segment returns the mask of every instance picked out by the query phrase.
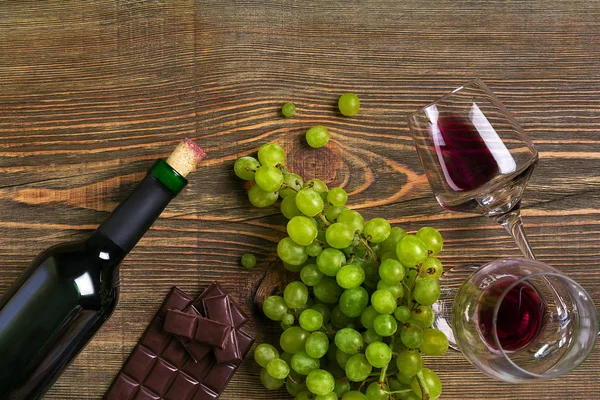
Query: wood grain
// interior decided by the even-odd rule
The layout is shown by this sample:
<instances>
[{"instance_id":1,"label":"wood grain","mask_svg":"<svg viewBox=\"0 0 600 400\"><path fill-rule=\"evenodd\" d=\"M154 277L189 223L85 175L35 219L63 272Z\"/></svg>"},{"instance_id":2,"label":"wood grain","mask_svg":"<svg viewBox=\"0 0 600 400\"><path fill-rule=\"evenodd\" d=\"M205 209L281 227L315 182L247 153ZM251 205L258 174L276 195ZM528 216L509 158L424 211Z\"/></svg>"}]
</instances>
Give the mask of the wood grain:
<instances>
[{"instance_id":1,"label":"wood grain","mask_svg":"<svg viewBox=\"0 0 600 400\"><path fill-rule=\"evenodd\" d=\"M112 0L64 1L4 0L0 4L0 290L4 291L41 249L61 241L85 237L128 192L156 157L165 155L184 135L197 139L209 153L205 165L122 265L122 294L118 310L47 395L47 399L100 399L172 284L194 294L214 279L220 279L252 313L252 293L275 257L275 243L284 235L283 218L275 208L255 209L248 204L242 184L232 175L232 161L272 139L285 147L296 170L345 187L352 193L350 204L369 217L385 216L410 231L427 224L439 227L447 241L442 258L446 267L517 255L517 249L501 228L480 217L442 211L432 198L411 142L405 116L474 76L482 78L517 117L536 144L542 158L525 195L523 212L531 241L540 259L560 268L583 284L600 305L600 277L597 254L600 243L600 140L595 130L600 126L599 33L598 2L588 1L386 0L357 1L235 0ZM594 399L600 390L597 374L600 354L597 350L577 371L557 381L518 386L495 382L478 373L460 354L451 352L433 363L444 383L443 399ZM230 385L222 399L284 399L285 393L262 390L253 361L247 360ZM333 141L324 149L308 150L300 139L307 128L317 123L329 126ZM349 90L359 93L363 107L356 118L342 118L335 110L337 95ZM255 314L249 328L260 341L273 337L276 328ZM248 250L258 255L259 265L249 272L239 267L239 257ZM278 117L280 104L292 100L298 105L298 116L290 120Z\"/></svg>"}]
</instances>

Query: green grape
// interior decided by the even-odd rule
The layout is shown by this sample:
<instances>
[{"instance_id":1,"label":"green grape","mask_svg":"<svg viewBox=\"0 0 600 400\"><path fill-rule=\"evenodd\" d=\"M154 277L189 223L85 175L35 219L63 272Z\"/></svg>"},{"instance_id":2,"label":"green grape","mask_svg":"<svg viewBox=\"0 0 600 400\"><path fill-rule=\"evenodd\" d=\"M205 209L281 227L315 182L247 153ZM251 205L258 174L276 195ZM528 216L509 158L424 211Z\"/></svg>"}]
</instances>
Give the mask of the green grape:
<instances>
[{"instance_id":1,"label":"green grape","mask_svg":"<svg viewBox=\"0 0 600 400\"><path fill-rule=\"evenodd\" d=\"M316 215L324 209L324 204L323 200L319 194L315 190L308 188L304 188L297 193L296 198L296 204L298 208L301 212L307 216L312 217Z\"/></svg>"},{"instance_id":2,"label":"green grape","mask_svg":"<svg viewBox=\"0 0 600 400\"><path fill-rule=\"evenodd\" d=\"M247 253L242 256L241 261L242 266L249 269L254 267L256 264L256 258L255 254Z\"/></svg>"},{"instance_id":3,"label":"green grape","mask_svg":"<svg viewBox=\"0 0 600 400\"><path fill-rule=\"evenodd\" d=\"M322 332L312 332L308 337L305 344L305 351L309 356L314 358L319 359L324 356L327 352L329 348L329 340L326 334Z\"/></svg>"},{"instance_id":4,"label":"green grape","mask_svg":"<svg viewBox=\"0 0 600 400\"><path fill-rule=\"evenodd\" d=\"M391 396L385 392L387 392L387 387L385 384L381 385L376 381L369 384L365 393L368 400L388 400Z\"/></svg>"},{"instance_id":5,"label":"green grape","mask_svg":"<svg viewBox=\"0 0 600 400\"><path fill-rule=\"evenodd\" d=\"M405 385L400 382L396 377L389 377L388 380L389 391L398 391L406 389L408 389ZM393 363L389 365L391 366L390 367L396 364ZM388 370L389 372L389 367Z\"/></svg>"},{"instance_id":6,"label":"green grape","mask_svg":"<svg viewBox=\"0 0 600 400\"><path fill-rule=\"evenodd\" d=\"M402 284L401 283L393 285L388 284L383 281L379 281L377 285L377 289L380 290L386 290L390 292L394 297L396 300L404 295L404 289Z\"/></svg>"},{"instance_id":7,"label":"green grape","mask_svg":"<svg viewBox=\"0 0 600 400\"><path fill-rule=\"evenodd\" d=\"M280 346L283 350L285 352L292 354L294 354L304 350L306 341L310 333L300 327L296 326L292 326L283 332L280 337Z\"/></svg>"},{"instance_id":8,"label":"green grape","mask_svg":"<svg viewBox=\"0 0 600 400\"><path fill-rule=\"evenodd\" d=\"M337 400L338 398L338 396L333 392L330 393L326 395L317 395L315 398L315 400Z\"/></svg>"},{"instance_id":9,"label":"green grape","mask_svg":"<svg viewBox=\"0 0 600 400\"><path fill-rule=\"evenodd\" d=\"M425 261L428 256L428 250L425 244L415 235L406 235L398 242L396 250L399 261L407 268L414 268Z\"/></svg>"},{"instance_id":10,"label":"green grape","mask_svg":"<svg viewBox=\"0 0 600 400\"><path fill-rule=\"evenodd\" d=\"M339 349L337 349L336 352L336 360L339 366L343 369L345 369L347 362L352 356L351 354L346 353Z\"/></svg>"},{"instance_id":11,"label":"green grape","mask_svg":"<svg viewBox=\"0 0 600 400\"><path fill-rule=\"evenodd\" d=\"M348 392L343 396L341 400L368 400L368 399L365 394L364 394L359 391L351 391L349 392Z\"/></svg>"},{"instance_id":12,"label":"green grape","mask_svg":"<svg viewBox=\"0 0 600 400\"><path fill-rule=\"evenodd\" d=\"M430 252L434 256L438 254L442 250L443 244L443 239L439 231L434 228L430 227L423 227L417 231L416 236L423 241Z\"/></svg>"},{"instance_id":13,"label":"green grape","mask_svg":"<svg viewBox=\"0 0 600 400\"><path fill-rule=\"evenodd\" d=\"M288 313L282 318L281 322L289 327L290 326L294 324L295 319L294 315Z\"/></svg>"},{"instance_id":14,"label":"green grape","mask_svg":"<svg viewBox=\"0 0 600 400\"><path fill-rule=\"evenodd\" d=\"M285 198L291 196L296 195L297 192L302 189L304 183L302 178L298 175L293 173L283 173L283 179L284 187L279 190L279 194L281 198Z\"/></svg>"},{"instance_id":15,"label":"green grape","mask_svg":"<svg viewBox=\"0 0 600 400\"><path fill-rule=\"evenodd\" d=\"M327 184L321 180L319 179L312 179L308 181L307 181L305 185L305 187L311 188L315 191L320 195L324 202L327 201L328 189L329 191Z\"/></svg>"},{"instance_id":16,"label":"green grape","mask_svg":"<svg viewBox=\"0 0 600 400\"><path fill-rule=\"evenodd\" d=\"M403 373L399 371L396 376L396 379L403 385L409 385L416 379L415 375L417 374L410 376L404 375ZM421 368L420 366L419 371Z\"/></svg>"},{"instance_id":17,"label":"green grape","mask_svg":"<svg viewBox=\"0 0 600 400\"><path fill-rule=\"evenodd\" d=\"M355 318L360 316L362 312L366 307L369 301L369 296L367 291L361 286L357 286L357 287L350 289L345 290L340 297L339 302L339 306L342 313L347 316L351 318Z\"/></svg>"},{"instance_id":18,"label":"green grape","mask_svg":"<svg viewBox=\"0 0 600 400\"><path fill-rule=\"evenodd\" d=\"M351 387L349 382L346 378L341 380L336 380L335 384L334 391L333 391L337 397L335 398L342 398L343 395L350 391Z\"/></svg>"},{"instance_id":19,"label":"green grape","mask_svg":"<svg viewBox=\"0 0 600 400\"><path fill-rule=\"evenodd\" d=\"M422 372L423 378L424 383L428 390L430 395L429 400L435 400L439 398L442 392L442 385L440 380L438 376L431 370L427 368L423 368L421 372ZM416 379L411 385L413 390L419 399L423 398L420 386Z\"/></svg>"},{"instance_id":20,"label":"green grape","mask_svg":"<svg viewBox=\"0 0 600 400\"><path fill-rule=\"evenodd\" d=\"M270 319L276 321L281 321L288 311L288 307L283 297L279 296L269 296L263 303L263 313Z\"/></svg>"},{"instance_id":21,"label":"green grape","mask_svg":"<svg viewBox=\"0 0 600 400\"><path fill-rule=\"evenodd\" d=\"M316 262L318 267L320 271L324 273L325 275L334 277L342 267L346 260L344 253L337 249L329 248L325 248L317 257Z\"/></svg>"},{"instance_id":22,"label":"green grape","mask_svg":"<svg viewBox=\"0 0 600 400\"><path fill-rule=\"evenodd\" d=\"M360 286L364 282L365 278L365 274L363 269L359 265L353 264L349 264L342 267L338 272L336 276L336 280L339 286L345 289L351 289Z\"/></svg>"},{"instance_id":23,"label":"green grape","mask_svg":"<svg viewBox=\"0 0 600 400\"><path fill-rule=\"evenodd\" d=\"M357 382L361 382L367 379L372 371L372 367L366 358L364 354L360 353L354 355L347 361L345 370L347 376L350 381Z\"/></svg>"},{"instance_id":24,"label":"green grape","mask_svg":"<svg viewBox=\"0 0 600 400\"><path fill-rule=\"evenodd\" d=\"M383 253L381 256L381 262L385 261L389 259L393 260L398 261L396 253L391 251L390 251Z\"/></svg>"},{"instance_id":25,"label":"green grape","mask_svg":"<svg viewBox=\"0 0 600 400\"><path fill-rule=\"evenodd\" d=\"M388 345L380 341L376 341L369 344L365 350L365 354L367 359L372 366L376 368L382 368L388 364L391 360L392 356L392 351Z\"/></svg>"},{"instance_id":26,"label":"green grape","mask_svg":"<svg viewBox=\"0 0 600 400\"><path fill-rule=\"evenodd\" d=\"M416 375L423 367L423 360L419 352L415 350L407 350L398 354L396 358L396 363L399 373L406 377L412 377Z\"/></svg>"},{"instance_id":27,"label":"green grape","mask_svg":"<svg viewBox=\"0 0 600 400\"><path fill-rule=\"evenodd\" d=\"M403 280L405 276L405 272L404 268L400 262L392 259L387 259L380 264L379 275L382 281L390 285L394 285L399 284Z\"/></svg>"},{"instance_id":28,"label":"green grape","mask_svg":"<svg viewBox=\"0 0 600 400\"><path fill-rule=\"evenodd\" d=\"M323 303L317 303L313 305L312 304L311 309L318 311L322 316L323 318L323 323L325 324L329 322L331 313L331 310L328 305L327 305Z\"/></svg>"},{"instance_id":29,"label":"green grape","mask_svg":"<svg viewBox=\"0 0 600 400\"><path fill-rule=\"evenodd\" d=\"M304 329L310 332L315 331L321 328L323 324L323 318L321 314L317 311L312 309L306 309L300 314L299 319L299 325Z\"/></svg>"},{"instance_id":30,"label":"green grape","mask_svg":"<svg viewBox=\"0 0 600 400\"><path fill-rule=\"evenodd\" d=\"M334 206L341 207L345 205L348 199L348 195L345 190L339 187L333 187L329 192L327 196L327 201Z\"/></svg>"},{"instance_id":31,"label":"green grape","mask_svg":"<svg viewBox=\"0 0 600 400\"><path fill-rule=\"evenodd\" d=\"M362 333L364 344L368 345L374 342L377 342L382 340L384 338L380 335L376 333L374 329L368 329L362 332Z\"/></svg>"},{"instance_id":32,"label":"green grape","mask_svg":"<svg viewBox=\"0 0 600 400\"><path fill-rule=\"evenodd\" d=\"M391 336L397 331L398 325L396 319L390 315L384 314L376 317L373 324L374 329L376 333L382 336L386 337Z\"/></svg>"},{"instance_id":33,"label":"green grape","mask_svg":"<svg viewBox=\"0 0 600 400\"><path fill-rule=\"evenodd\" d=\"M376 290L371 297L371 302L376 311L381 314L392 314L395 310L397 306L396 303L396 299L392 293L387 290Z\"/></svg>"},{"instance_id":34,"label":"green grape","mask_svg":"<svg viewBox=\"0 0 600 400\"><path fill-rule=\"evenodd\" d=\"M289 118L295 115L296 111L296 106L291 102L287 102L282 106L281 111L282 115L287 118Z\"/></svg>"},{"instance_id":35,"label":"green grape","mask_svg":"<svg viewBox=\"0 0 600 400\"><path fill-rule=\"evenodd\" d=\"M268 363L266 368L269 375L276 379L285 379L288 375L290 371L289 367L285 361L278 358L272 358Z\"/></svg>"},{"instance_id":36,"label":"green grape","mask_svg":"<svg viewBox=\"0 0 600 400\"><path fill-rule=\"evenodd\" d=\"M309 391L317 395L326 395L332 392L335 386L335 382L333 376L328 372L321 369L317 369L312 371L307 375L306 382L307 387Z\"/></svg>"},{"instance_id":37,"label":"green grape","mask_svg":"<svg viewBox=\"0 0 600 400\"><path fill-rule=\"evenodd\" d=\"M388 221L382 218L374 218L367 223L364 227L364 231L363 232L367 239L372 243L381 243L389 236L391 231L391 227Z\"/></svg>"},{"instance_id":38,"label":"green grape","mask_svg":"<svg viewBox=\"0 0 600 400\"><path fill-rule=\"evenodd\" d=\"M305 263L308 257L305 247L296 243L290 237L286 237L281 240L278 244L277 251L279 258L286 263L297 266L301 265Z\"/></svg>"},{"instance_id":39,"label":"green grape","mask_svg":"<svg viewBox=\"0 0 600 400\"><path fill-rule=\"evenodd\" d=\"M274 378L268 373L266 368L262 368L260 372L260 379L264 387L269 390L275 390L280 388L284 385L285 381L282 379L278 379Z\"/></svg>"},{"instance_id":40,"label":"green grape","mask_svg":"<svg viewBox=\"0 0 600 400\"><path fill-rule=\"evenodd\" d=\"M325 210L325 216L328 221L332 223L336 221L339 216L344 210L344 208L331 205L329 205Z\"/></svg>"},{"instance_id":41,"label":"green grape","mask_svg":"<svg viewBox=\"0 0 600 400\"><path fill-rule=\"evenodd\" d=\"M338 100L338 107L343 116L353 116L357 114L360 108L360 102L358 96L353 93L349 92L341 95Z\"/></svg>"},{"instance_id":42,"label":"green grape","mask_svg":"<svg viewBox=\"0 0 600 400\"><path fill-rule=\"evenodd\" d=\"M349 210L345 210L337 217L337 222L344 224L350 227L353 232L362 232L364 225L364 219L361 214L355 211Z\"/></svg>"},{"instance_id":43,"label":"green grape","mask_svg":"<svg viewBox=\"0 0 600 400\"><path fill-rule=\"evenodd\" d=\"M331 322L334 327L338 329L352 327L354 327L354 318L348 316L343 313L341 309L340 305L336 305L331 312Z\"/></svg>"},{"instance_id":44,"label":"green grape","mask_svg":"<svg viewBox=\"0 0 600 400\"><path fill-rule=\"evenodd\" d=\"M425 262L421 265L421 277L430 277L434 279L439 279L443 272L443 267L441 262L434 256L430 255Z\"/></svg>"},{"instance_id":45,"label":"green grape","mask_svg":"<svg viewBox=\"0 0 600 400\"><path fill-rule=\"evenodd\" d=\"M303 283L308 286L313 286L317 284L323 277L323 273L319 270L316 264L308 264L303 267L300 272L300 277Z\"/></svg>"},{"instance_id":46,"label":"green grape","mask_svg":"<svg viewBox=\"0 0 600 400\"><path fill-rule=\"evenodd\" d=\"M275 347L269 344L263 343L258 345L254 352L254 359L261 367L265 368L270 360L275 358L279 358L279 353Z\"/></svg>"},{"instance_id":47,"label":"green grape","mask_svg":"<svg viewBox=\"0 0 600 400\"><path fill-rule=\"evenodd\" d=\"M280 327L282 331L284 331L294 325L292 324L288 324L283 321L283 318L280 324Z\"/></svg>"},{"instance_id":48,"label":"green grape","mask_svg":"<svg viewBox=\"0 0 600 400\"><path fill-rule=\"evenodd\" d=\"M409 348L418 348L421 344L423 340L423 330L419 327L414 324L406 323L402 328L400 334L401 340L403 344Z\"/></svg>"},{"instance_id":49,"label":"green grape","mask_svg":"<svg viewBox=\"0 0 600 400\"><path fill-rule=\"evenodd\" d=\"M316 257L321 253L323 249L321 245L321 244L316 241L315 241L305 247L308 255L312 257Z\"/></svg>"},{"instance_id":50,"label":"green grape","mask_svg":"<svg viewBox=\"0 0 600 400\"><path fill-rule=\"evenodd\" d=\"M409 392L402 397L400 397L400 400L420 400L420 396L419 398L416 393L415 394L413 390L413 392Z\"/></svg>"},{"instance_id":51,"label":"green grape","mask_svg":"<svg viewBox=\"0 0 600 400\"><path fill-rule=\"evenodd\" d=\"M285 287L284 292L284 299L289 308L297 309L305 305L308 300L308 288L301 281L295 281L290 283Z\"/></svg>"},{"instance_id":52,"label":"green grape","mask_svg":"<svg viewBox=\"0 0 600 400\"><path fill-rule=\"evenodd\" d=\"M312 394L307 390L299 393L295 396L294 400L314 400L314 398Z\"/></svg>"},{"instance_id":53,"label":"green grape","mask_svg":"<svg viewBox=\"0 0 600 400\"><path fill-rule=\"evenodd\" d=\"M257 185L253 185L248 192L248 196L250 203L256 207L262 208L267 207L273 204L277 201L278 197L278 192L267 192L262 189Z\"/></svg>"},{"instance_id":54,"label":"green grape","mask_svg":"<svg viewBox=\"0 0 600 400\"><path fill-rule=\"evenodd\" d=\"M315 224L311 219L304 216L294 216L287 224L287 232L290 238L299 245L306 246L310 245L317 236L317 228Z\"/></svg>"},{"instance_id":55,"label":"green grape","mask_svg":"<svg viewBox=\"0 0 600 400\"><path fill-rule=\"evenodd\" d=\"M283 181L283 175L281 171L277 168L267 165L263 165L256 171L255 176L255 180L257 185L262 189L267 192L274 192L279 190Z\"/></svg>"},{"instance_id":56,"label":"green grape","mask_svg":"<svg viewBox=\"0 0 600 400\"><path fill-rule=\"evenodd\" d=\"M323 126L318 125L312 127L308 129L305 135L308 145L313 148L319 148L325 146L328 142L330 138L329 132L328 132L327 128Z\"/></svg>"},{"instance_id":57,"label":"green grape","mask_svg":"<svg viewBox=\"0 0 600 400\"><path fill-rule=\"evenodd\" d=\"M437 329L425 329L423 333L423 342L419 348L424 354L434 356L438 356L443 354L448 350L449 344L447 336L441 331Z\"/></svg>"},{"instance_id":58,"label":"green grape","mask_svg":"<svg viewBox=\"0 0 600 400\"><path fill-rule=\"evenodd\" d=\"M283 199L280 205L280 209L283 215L288 219L298 216L302 215L302 214L296 205L296 194L287 196Z\"/></svg>"},{"instance_id":59,"label":"green grape","mask_svg":"<svg viewBox=\"0 0 600 400\"><path fill-rule=\"evenodd\" d=\"M279 358L280 358L286 362L289 366L291 363L291 359L293 356L293 354L285 352L284 352L280 354ZM294 373L292 370L290 373L290 374L293 378Z\"/></svg>"},{"instance_id":60,"label":"green grape","mask_svg":"<svg viewBox=\"0 0 600 400\"><path fill-rule=\"evenodd\" d=\"M343 328L338 331L335 336L334 340L337 347L344 352L348 354L356 354L361 351L364 343L362 336L359 332L353 329L349 328Z\"/></svg>"},{"instance_id":61,"label":"green grape","mask_svg":"<svg viewBox=\"0 0 600 400\"><path fill-rule=\"evenodd\" d=\"M308 261L304 263L299 265L293 265L283 262L282 263L285 269L291 272L300 272L306 263L308 263Z\"/></svg>"},{"instance_id":62,"label":"green grape","mask_svg":"<svg viewBox=\"0 0 600 400\"><path fill-rule=\"evenodd\" d=\"M261 164L275 167L281 164L281 165L285 163L285 154L282 148L278 145L274 143L266 143L259 148L258 153L258 158Z\"/></svg>"},{"instance_id":63,"label":"green grape","mask_svg":"<svg viewBox=\"0 0 600 400\"><path fill-rule=\"evenodd\" d=\"M435 317L434 313L431 307L427 306L422 306L422 305L411 311L410 319L417 325L422 328L428 328L433 324Z\"/></svg>"},{"instance_id":64,"label":"green grape","mask_svg":"<svg viewBox=\"0 0 600 400\"><path fill-rule=\"evenodd\" d=\"M337 284L335 279L327 276L324 276L313 288L313 292L315 297L321 302L330 304L337 303L342 293L342 289Z\"/></svg>"},{"instance_id":65,"label":"green grape","mask_svg":"<svg viewBox=\"0 0 600 400\"><path fill-rule=\"evenodd\" d=\"M255 179L255 173L260 167L260 163L255 158L248 156L244 156L237 159L234 164L234 171L237 176L242 179L247 181Z\"/></svg>"},{"instance_id":66,"label":"green grape","mask_svg":"<svg viewBox=\"0 0 600 400\"><path fill-rule=\"evenodd\" d=\"M412 287L414 282L416 279L418 275L418 271L415 269L408 269L404 280L404 284L408 287Z\"/></svg>"},{"instance_id":67,"label":"green grape","mask_svg":"<svg viewBox=\"0 0 600 400\"><path fill-rule=\"evenodd\" d=\"M360 321L362 325L365 329L373 329L373 323L375 319L379 314L371 304L370 306L366 307L361 314L360 319Z\"/></svg>"},{"instance_id":68,"label":"green grape","mask_svg":"<svg viewBox=\"0 0 600 400\"><path fill-rule=\"evenodd\" d=\"M329 245L334 248L338 249L342 249L347 247L351 245L354 238L354 234L350 227L344 224L340 223L334 223L328 227L326 231L326 240Z\"/></svg>"},{"instance_id":69,"label":"green grape","mask_svg":"<svg viewBox=\"0 0 600 400\"><path fill-rule=\"evenodd\" d=\"M402 238L402 237L406 236L406 232L402 228L396 227L392 227L389 235L384 241L380 243L380 250L382 253L393 252L395 255L396 251L397 244ZM398 256L394 256L395 259Z\"/></svg>"},{"instance_id":70,"label":"green grape","mask_svg":"<svg viewBox=\"0 0 600 400\"><path fill-rule=\"evenodd\" d=\"M320 362L318 358L314 358L309 356L306 352L302 351L294 354L291 360L291 366L293 370L299 374L303 375L307 375L311 371L320 368Z\"/></svg>"},{"instance_id":71,"label":"green grape","mask_svg":"<svg viewBox=\"0 0 600 400\"><path fill-rule=\"evenodd\" d=\"M309 296L305 304L299 308L295 309L295 314L297 315L301 314L304 310L309 309L313 306L315 302L311 296Z\"/></svg>"},{"instance_id":72,"label":"green grape","mask_svg":"<svg viewBox=\"0 0 600 400\"><path fill-rule=\"evenodd\" d=\"M404 323L408 322L411 317L411 313L410 309L406 306L400 306L394 311L394 315L397 320Z\"/></svg>"},{"instance_id":73,"label":"green grape","mask_svg":"<svg viewBox=\"0 0 600 400\"><path fill-rule=\"evenodd\" d=\"M291 396L295 396L302 392L307 391L306 386L305 384L301 383L294 383L287 379L285 385L286 389Z\"/></svg>"},{"instance_id":74,"label":"green grape","mask_svg":"<svg viewBox=\"0 0 600 400\"><path fill-rule=\"evenodd\" d=\"M421 305L430 306L436 302L440 295L440 287L439 283L436 279L427 277L428 278L422 278L417 280L413 292L413 299Z\"/></svg>"}]
</instances>

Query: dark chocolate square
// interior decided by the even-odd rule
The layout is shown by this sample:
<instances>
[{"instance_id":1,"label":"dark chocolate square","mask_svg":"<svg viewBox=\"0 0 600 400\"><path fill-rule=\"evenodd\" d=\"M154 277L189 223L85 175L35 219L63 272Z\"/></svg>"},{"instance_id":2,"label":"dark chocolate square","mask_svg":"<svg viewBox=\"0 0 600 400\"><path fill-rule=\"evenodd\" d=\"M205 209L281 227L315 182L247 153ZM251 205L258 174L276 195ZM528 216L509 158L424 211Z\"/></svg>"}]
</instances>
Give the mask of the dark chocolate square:
<instances>
[{"instance_id":1,"label":"dark chocolate square","mask_svg":"<svg viewBox=\"0 0 600 400\"><path fill-rule=\"evenodd\" d=\"M188 358L187 350L183 346L176 338L172 338L169 344L166 349L162 352L161 357L167 361L178 369L184 365Z\"/></svg>"},{"instance_id":2,"label":"dark chocolate square","mask_svg":"<svg viewBox=\"0 0 600 400\"><path fill-rule=\"evenodd\" d=\"M164 360L160 359L147 377L143 382L144 386L161 396L163 396L175 378L177 374L178 369Z\"/></svg>"},{"instance_id":3,"label":"dark chocolate square","mask_svg":"<svg viewBox=\"0 0 600 400\"><path fill-rule=\"evenodd\" d=\"M227 384L229 379L233 374L237 367L237 365L232 363L226 364L216 364L210 371L206 377L203 383L205 385L213 390L218 393L222 392Z\"/></svg>"},{"instance_id":4,"label":"dark chocolate square","mask_svg":"<svg viewBox=\"0 0 600 400\"><path fill-rule=\"evenodd\" d=\"M165 332L175 335L184 337L189 339L193 338L196 331L197 321L197 317L183 312L181 311L171 309L167 311L164 326Z\"/></svg>"},{"instance_id":5,"label":"dark chocolate square","mask_svg":"<svg viewBox=\"0 0 600 400\"><path fill-rule=\"evenodd\" d=\"M177 376L173 384L164 397L165 400L189 400L196 391L199 384L199 382L184 373L180 372Z\"/></svg>"},{"instance_id":6,"label":"dark chocolate square","mask_svg":"<svg viewBox=\"0 0 600 400\"><path fill-rule=\"evenodd\" d=\"M169 335L165 334L165 333L162 327L163 325L162 320L158 319L154 319L151 323L145 334L141 340L141 344L142 344L156 354L161 354L166 347L169 343L170 339Z\"/></svg>"},{"instance_id":7,"label":"dark chocolate square","mask_svg":"<svg viewBox=\"0 0 600 400\"><path fill-rule=\"evenodd\" d=\"M138 391L140 385L132 379L121 373L117 377L113 383L112 390L107 393L105 400L127 400L131 399L134 394Z\"/></svg>"},{"instance_id":8,"label":"dark chocolate square","mask_svg":"<svg viewBox=\"0 0 600 400\"><path fill-rule=\"evenodd\" d=\"M137 346L128 360L123 369L126 374L137 382L141 382L151 369L157 359L157 355L152 352L143 346Z\"/></svg>"},{"instance_id":9,"label":"dark chocolate square","mask_svg":"<svg viewBox=\"0 0 600 400\"><path fill-rule=\"evenodd\" d=\"M143 387L142 387L134 399L135 400L160 400L160 396L154 393Z\"/></svg>"},{"instance_id":10,"label":"dark chocolate square","mask_svg":"<svg viewBox=\"0 0 600 400\"><path fill-rule=\"evenodd\" d=\"M210 389L205 386L201 384L196 394L193 399L194 400L213 400L218 399L219 395Z\"/></svg>"}]
</instances>

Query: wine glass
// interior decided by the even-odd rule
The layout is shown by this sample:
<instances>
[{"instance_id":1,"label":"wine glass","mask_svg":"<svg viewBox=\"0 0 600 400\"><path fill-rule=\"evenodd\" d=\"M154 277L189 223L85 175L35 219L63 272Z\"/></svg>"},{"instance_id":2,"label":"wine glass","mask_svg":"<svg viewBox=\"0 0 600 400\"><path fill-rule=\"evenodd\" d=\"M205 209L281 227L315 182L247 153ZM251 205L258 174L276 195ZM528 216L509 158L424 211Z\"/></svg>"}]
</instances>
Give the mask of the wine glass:
<instances>
[{"instance_id":1,"label":"wine glass","mask_svg":"<svg viewBox=\"0 0 600 400\"><path fill-rule=\"evenodd\" d=\"M410 116L409 123L417 151L430 185L439 204L446 209L488 216L502 225L513 238L526 258L536 259L524 231L520 212L521 196L538 160L538 154L531 141L518 123L500 101L481 80L476 79L458 88ZM449 322L453 300L458 288L479 266L459 266L446 271L441 279L443 283L440 299L434 306L436 313L435 326L448 336L451 347L457 349L456 342Z\"/></svg>"},{"instance_id":2,"label":"wine glass","mask_svg":"<svg viewBox=\"0 0 600 400\"><path fill-rule=\"evenodd\" d=\"M581 286L555 269L538 261L520 258L494 261L480 268L463 283L456 295L452 313L452 323L458 345L469 361L492 378L515 383L537 379L557 377L572 370L585 360L595 345L598 332L598 316L593 301Z\"/></svg>"}]
</instances>

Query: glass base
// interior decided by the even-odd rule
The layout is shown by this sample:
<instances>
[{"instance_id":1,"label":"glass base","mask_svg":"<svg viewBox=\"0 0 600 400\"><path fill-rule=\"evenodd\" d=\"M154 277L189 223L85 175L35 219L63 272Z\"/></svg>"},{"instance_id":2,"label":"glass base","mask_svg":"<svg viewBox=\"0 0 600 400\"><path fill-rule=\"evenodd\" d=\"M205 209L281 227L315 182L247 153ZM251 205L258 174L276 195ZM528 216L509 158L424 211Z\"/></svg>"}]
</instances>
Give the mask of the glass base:
<instances>
[{"instance_id":1,"label":"glass base","mask_svg":"<svg viewBox=\"0 0 600 400\"><path fill-rule=\"evenodd\" d=\"M439 280L441 291L439 299L432 307L435 314L435 318L433 327L445 333L449 341L449 347L455 350L460 351L457 345L452 328L452 308L455 296L461 286L469 277L473 273L481 267L476 265L465 265L452 268L444 272Z\"/></svg>"}]
</instances>

